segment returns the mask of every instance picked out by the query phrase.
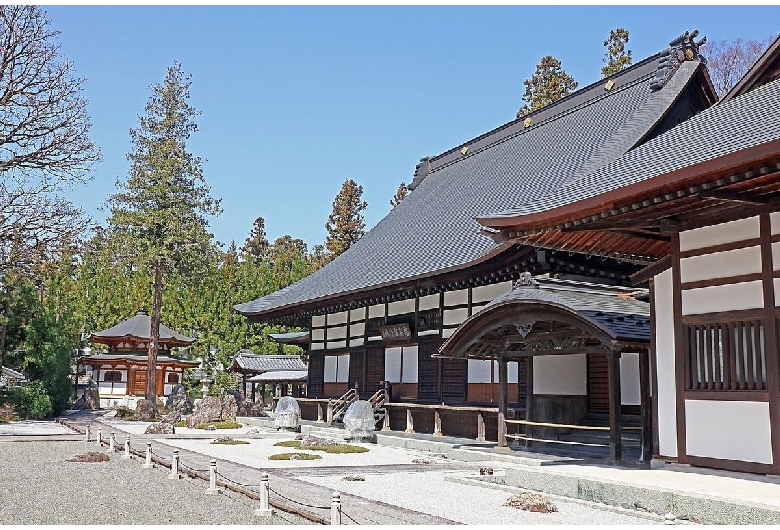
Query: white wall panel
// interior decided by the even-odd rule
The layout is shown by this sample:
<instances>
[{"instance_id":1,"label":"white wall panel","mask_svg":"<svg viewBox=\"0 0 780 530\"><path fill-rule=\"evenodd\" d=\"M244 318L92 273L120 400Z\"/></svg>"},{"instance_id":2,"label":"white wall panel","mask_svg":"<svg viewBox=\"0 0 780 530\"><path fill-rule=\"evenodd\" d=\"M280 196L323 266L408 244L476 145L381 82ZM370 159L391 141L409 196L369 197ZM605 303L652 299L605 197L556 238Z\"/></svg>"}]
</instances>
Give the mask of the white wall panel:
<instances>
[{"instance_id":1,"label":"white wall panel","mask_svg":"<svg viewBox=\"0 0 780 530\"><path fill-rule=\"evenodd\" d=\"M378 305L369 306L369 318L385 317L385 304L376 304Z\"/></svg>"},{"instance_id":2,"label":"white wall panel","mask_svg":"<svg viewBox=\"0 0 780 530\"><path fill-rule=\"evenodd\" d=\"M405 346L403 349L403 355L402 378L403 383L411 383L413 384L418 382L418 346Z\"/></svg>"},{"instance_id":3,"label":"white wall panel","mask_svg":"<svg viewBox=\"0 0 780 530\"><path fill-rule=\"evenodd\" d=\"M682 291L682 315L687 315L759 308L763 308L763 299L762 282L760 281L747 282L685 290Z\"/></svg>"},{"instance_id":4,"label":"white wall panel","mask_svg":"<svg viewBox=\"0 0 780 530\"><path fill-rule=\"evenodd\" d=\"M316 350L320 350L324 349L324 343L311 343L309 349L311 351Z\"/></svg>"},{"instance_id":5,"label":"white wall panel","mask_svg":"<svg viewBox=\"0 0 780 530\"><path fill-rule=\"evenodd\" d=\"M672 274L670 269L654 277L655 317L656 339L655 343L656 351L656 375L658 395L658 425L659 453L664 456L671 457L677 457L676 400L674 338L674 325L672 301Z\"/></svg>"},{"instance_id":6,"label":"white wall panel","mask_svg":"<svg viewBox=\"0 0 780 530\"><path fill-rule=\"evenodd\" d=\"M345 339L347 336L347 326L342 326L340 327L329 327L327 330L327 337L328 341L336 339Z\"/></svg>"},{"instance_id":7,"label":"white wall panel","mask_svg":"<svg viewBox=\"0 0 780 530\"><path fill-rule=\"evenodd\" d=\"M346 340L341 340L343 341L330 341L326 342L326 348L329 349L334 349L345 348L346 346Z\"/></svg>"},{"instance_id":8,"label":"white wall panel","mask_svg":"<svg viewBox=\"0 0 780 530\"><path fill-rule=\"evenodd\" d=\"M400 383L401 368L402 347L389 347L385 349L385 379L391 383Z\"/></svg>"},{"instance_id":9,"label":"white wall panel","mask_svg":"<svg viewBox=\"0 0 780 530\"><path fill-rule=\"evenodd\" d=\"M444 305L447 306L466 304L468 303L468 292L467 288L462 290L452 291L448 291L444 293Z\"/></svg>"},{"instance_id":10,"label":"white wall panel","mask_svg":"<svg viewBox=\"0 0 780 530\"><path fill-rule=\"evenodd\" d=\"M774 212L770 214L771 234L776 234L780 233L780 212Z\"/></svg>"},{"instance_id":11,"label":"white wall panel","mask_svg":"<svg viewBox=\"0 0 780 530\"><path fill-rule=\"evenodd\" d=\"M685 400L687 454L696 456L772 464L772 459L769 406L764 402L716 401L712 400Z\"/></svg>"},{"instance_id":12,"label":"white wall panel","mask_svg":"<svg viewBox=\"0 0 780 530\"><path fill-rule=\"evenodd\" d=\"M323 341L325 337L325 330L323 329L313 329L311 332L311 337L313 341Z\"/></svg>"},{"instance_id":13,"label":"white wall panel","mask_svg":"<svg viewBox=\"0 0 780 530\"><path fill-rule=\"evenodd\" d=\"M639 376L639 353L634 353L625 352L621 354L620 365L621 389L621 403L624 405L641 405L640 385Z\"/></svg>"},{"instance_id":14,"label":"white wall panel","mask_svg":"<svg viewBox=\"0 0 780 530\"><path fill-rule=\"evenodd\" d=\"M461 324L468 316L468 308L460 308L462 309L446 310L443 313L443 325Z\"/></svg>"},{"instance_id":15,"label":"white wall panel","mask_svg":"<svg viewBox=\"0 0 780 530\"><path fill-rule=\"evenodd\" d=\"M409 300L405 300L394 302L388 304L388 316L399 315L403 314L414 313L415 305L415 300L410 298Z\"/></svg>"},{"instance_id":16,"label":"white wall panel","mask_svg":"<svg viewBox=\"0 0 780 530\"><path fill-rule=\"evenodd\" d=\"M361 337L364 335L365 329L365 324L363 323L357 323L359 324L354 324L350 325L350 337Z\"/></svg>"},{"instance_id":17,"label":"white wall panel","mask_svg":"<svg viewBox=\"0 0 780 530\"><path fill-rule=\"evenodd\" d=\"M439 294L435 294L431 295L420 297L419 302L419 310L422 311L427 310L434 309L439 307Z\"/></svg>"},{"instance_id":18,"label":"white wall panel","mask_svg":"<svg viewBox=\"0 0 780 530\"><path fill-rule=\"evenodd\" d=\"M761 251L759 246L745 248L686 258L681 259L681 282L685 283L716 278L722 278L761 272Z\"/></svg>"},{"instance_id":19,"label":"white wall panel","mask_svg":"<svg viewBox=\"0 0 780 530\"><path fill-rule=\"evenodd\" d=\"M326 323L326 319L325 315L318 315L312 317L312 327L324 327Z\"/></svg>"},{"instance_id":20,"label":"white wall panel","mask_svg":"<svg viewBox=\"0 0 780 530\"><path fill-rule=\"evenodd\" d=\"M347 323L348 319L348 314L346 310L342 312L334 313L327 315L327 324L330 325L339 324L343 324Z\"/></svg>"},{"instance_id":21,"label":"white wall panel","mask_svg":"<svg viewBox=\"0 0 780 530\"><path fill-rule=\"evenodd\" d=\"M518 362L514 361L509 361L507 364L507 384L518 384ZM494 382L499 383L499 365L498 361L493 361L493 372Z\"/></svg>"},{"instance_id":22,"label":"white wall panel","mask_svg":"<svg viewBox=\"0 0 780 530\"><path fill-rule=\"evenodd\" d=\"M491 371L494 361L490 360L484 360L468 359L467 364L468 371L467 382L470 383L491 383Z\"/></svg>"},{"instance_id":23,"label":"white wall panel","mask_svg":"<svg viewBox=\"0 0 780 530\"><path fill-rule=\"evenodd\" d=\"M749 239L759 238L759 217L752 217L750 218L699 228L693 230L685 231L680 233L680 250L683 251L712 246L720 244Z\"/></svg>"},{"instance_id":24,"label":"white wall panel","mask_svg":"<svg viewBox=\"0 0 780 530\"><path fill-rule=\"evenodd\" d=\"M512 287L512 281L508 281L495 284L476 287L472 288L472 302L488 302L501 295L510 291Z\"/></svg>"},{"instance_id":25,"label":"white wall panel","mask_svg":"<svg viewBox=\"0 0 780 530\"><path fill-rule=\"evenodd\" d=\"M587 362L585 353L575 355L561 355L535 356L533 362L533 378L534 394L551 395L587 395L586 385L587 381Z\"/></svg>"},{"instance_id":26,"label":"white wall panel","mask_svg":"<svg viewBox=\"0 0 780 530\"><path fill-rule=\"evenodd\" d=\"M439 333L439 331L437 330L428 330L424 331L421 331L417 333L418 336L435 335Z\"/></svg>"},{"instance_id":27,"label":"white wall panel","mask_svg":"<svg viewBox=\"0 0 780 530\"><path fill-rule=\"evenodd\" d=\"M349 342L349 347L351 347L360 346L364 344L364 338L360 337L362 338L357 338L351 339L347 342Z\"/></svg>"},{"instance_id":28,"label":"white wall panel","mask_svg":"<svg viewBox=\"0 0 780 530\"><path fill-rule=\"evenodd\" d=\"M348 354L338 356L337 377L337 382L339 383L348 382L350 361L350 357Z\"/></svg>"},{"instance_id":29,"label":"white wall panel","mask_svg":"<svg viewBox=\"0 0 780 530\"><path fill-rule=\"evenodd\" d=\"M454 332L457 328L450 328L448 329L443 329L442 332L442 338L444 338L445 339L450 337Z\"/></svg>"}]
</instances>

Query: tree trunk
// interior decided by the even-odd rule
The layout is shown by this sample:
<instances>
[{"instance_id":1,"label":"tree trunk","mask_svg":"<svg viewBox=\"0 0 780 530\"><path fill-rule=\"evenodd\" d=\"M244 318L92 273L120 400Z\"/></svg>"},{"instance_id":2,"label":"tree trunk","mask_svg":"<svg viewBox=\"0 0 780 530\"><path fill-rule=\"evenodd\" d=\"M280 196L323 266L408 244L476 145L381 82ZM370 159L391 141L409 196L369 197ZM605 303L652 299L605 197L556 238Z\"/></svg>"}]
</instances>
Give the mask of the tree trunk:
<instances>
[{"instance_id":1,"label":"tree trunk","mask_svg":"<svg viewBox=\"0 0 780 530\"><path fill-rule=\"evenodd\" d=\"M150 340L148 349L147 380L145 398L153 404L156 411L157 394L156 396L157 364L157 357L159 346L159 329L161 317L162 294L163 288L163 273L161 265L158 264L155 268L154 275L154 294L151 318Z\"/></svg>"}]
</instances>

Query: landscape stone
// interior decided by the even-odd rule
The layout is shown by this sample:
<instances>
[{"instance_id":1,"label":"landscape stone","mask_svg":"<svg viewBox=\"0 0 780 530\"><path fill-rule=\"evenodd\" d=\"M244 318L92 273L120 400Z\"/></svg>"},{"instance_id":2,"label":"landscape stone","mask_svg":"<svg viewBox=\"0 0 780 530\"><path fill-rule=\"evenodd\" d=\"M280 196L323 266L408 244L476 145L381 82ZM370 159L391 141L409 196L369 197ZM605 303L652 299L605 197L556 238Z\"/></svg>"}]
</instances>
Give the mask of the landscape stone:
<instances>
[{"instance_id":1,"label":"landscape stone","mask_svg":"<svg viewBox=\"0 0 780 530\"><path fill-rule=\"evenodd\" d=\"M162 423L167 423L172 425L180 421L182 417L180 412L176 410L172 410L165 415L161 420Z\"/></svg>"},{"instance_id":2,"label":"landscape stone","mask_svg":"<svg viewBox=\"0 0 780 530\"><path fill-rule=\"evenodd\" d=\"M337 442L328 439L310 435L306 435L301 438L301 447L331 446L337 445Z\"/></svg>"},{"instance_id":3,"label":"landscape stone","mask_svg":"<svg viewBox=\"0 0 780 530\"><path fill-rule=\"evenodd\" d=\"M154 419L156 415L156 411L153 404L146 399L141 399L136 403L135 415L138 421L150 421Z\"/></svg>"},{"instance_id":4,"label":"landscape stone","mask_svg":"<svg viewBox=\"0 0 780 530\"><path fill-rule=\"evenodd\" d=\"M246 432L245 434L249 435L250 434L259 434L259 430L255 428L253 428Z\"/></svg>"},{"instance_id":5,"label":"landscape stone","mask_svg":"<svg viewBox=\"0 0 780 530\"><path fill-rule=\"evenodd\" d=\"M100 406L99 389L97 384L94 380L90 379L87 387L84 392L84 409L95 410L99 410Z\"/></svg>"},{"instance_id":6,"label":"landscape stone","mask_svg":"<svg viewBox=\"0 0 780 530\"><path fill-rule=\"evenodd\" d=\"M235 422L236 417L238 410L238 404L236 399L234 395L230 393L226 393L222 401L222 408L220 420L225 421L230 421Z\"/></svg>"},{"instance_id":7,"label":"landscape stone","mask_svg":"<svg viewBox=\"0 0 780 530\"><path fill-rule=\"evenodd\" d=\"M208 431L213 431L217 430L216 426L214 425L209 425L204 429Z\"/></svg>"},{"instance_id":8,"label":"landscape stone","mask_svg":"<svg viewBox=\"0 0 780 530\"><path fill-rule=\"evenodd\" d=\"M237 391L232 389L228 389L227 391L226 389L226 394L232 395L234 397L238 407L240 408L244 401L244 400L240 392Z\"/></svg>"},{"instance_id":9,"label":"landscape stone","mask_svg":"<svg viewBox=\"0 0 780 530\"><path fill-rule=\"evenodd\" d=\"M170 423L160 422L156 422L158 423L153 423L148 426L143 434L175 434L175 430L174 426Z\"/></svg>"},{"instance_id":10,"label":"landscape stone","mask_svg":"<svg viewBox=\"0 0 780 530\"><path fill-rule=\"evenodd\" d=\"M181 384L176 384L171 391L170 395L168 397L165 407L165 411L168 412L176 411L181 415L186 415L192 413L192 404L190 399L187 395L185 387Z\"/></svg>"},{"instance_id":11,"label":"landscape stone","mask_svg":"<svg viewBox=\"0 0 780 530\"><path fill-rule=\"evenodd\" d=\"M187 419L187 427L191 429L195 428L200 424L220 420L222 411L222 404L218 398L212 396L204 397L196 409Z\"/></svg>"},{"instance_id":12,"label":"landscape stone","mask_svg":"<svg viewBox=\"0 0 780 530\"><path fill-rule=\"evenodd\" d=\"M244 400L239 407L237 416L258 417L266 417L267 413L265 412L264 407L261 403L255 403L248 400Z\"/></svg>"}]
</instances>

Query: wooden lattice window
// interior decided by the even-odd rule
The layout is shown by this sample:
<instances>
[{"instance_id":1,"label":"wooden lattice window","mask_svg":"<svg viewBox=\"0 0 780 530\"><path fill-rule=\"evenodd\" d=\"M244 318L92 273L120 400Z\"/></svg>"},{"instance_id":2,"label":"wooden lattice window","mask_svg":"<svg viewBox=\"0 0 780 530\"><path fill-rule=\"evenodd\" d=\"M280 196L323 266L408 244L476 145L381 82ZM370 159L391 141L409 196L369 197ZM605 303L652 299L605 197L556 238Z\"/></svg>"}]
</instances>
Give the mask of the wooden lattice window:
<instances>
[{"instance_id":1,"label":"wooden lattice window","mask_svg":"<svg viewBox=\"0 0 780 530\"><path fill-rule=\"evenodd\" d=\"M731 391L746 390L761 391L766 390L766 371L764 325L762 320L746 320L733 322L693 324L684 326L685 349L687 353L686 380L686 390L714 390Z\"/></svg>"},{"instance_id":2,"label":"wooden lattice window","mask_svg":"<svg viewBox=\"0 0 780 530\"><path fill-rule=\"evenodd\" d=\"M172 384L178 384L179 382L178 374L174 373L168 373L167 376L167 383Z\"/></svg>"},{"instance_id":3,"label":"wooden lattice window","mask_svg":"<svg viewBox=\"0 0 780 530\"><path fill-rule=\"evenodd\" d=\"M121 372L117 371L106 371L104 377L104 381L107 382L121 382L122 380L122 376Z\"/></svg>"}]
</instances>

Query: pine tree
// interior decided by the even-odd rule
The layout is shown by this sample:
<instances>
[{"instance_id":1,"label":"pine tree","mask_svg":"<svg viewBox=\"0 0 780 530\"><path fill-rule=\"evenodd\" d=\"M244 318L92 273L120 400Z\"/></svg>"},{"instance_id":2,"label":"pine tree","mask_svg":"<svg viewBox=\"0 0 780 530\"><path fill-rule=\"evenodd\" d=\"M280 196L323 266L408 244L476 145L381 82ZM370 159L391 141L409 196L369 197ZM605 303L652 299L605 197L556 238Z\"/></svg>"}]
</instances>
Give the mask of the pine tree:
<instances>
[{"instance_id":1,"label":"pine tree","mask_svg":"<svg viewBox=\"0 0 780 530\"><path fill-rule=\"evenodd\" d=\"M263 217L258 217L254 222L253 226L241 250L245 255L250 256L257 263L268 258L269 248Z\"/></svg>"},{"instance_id":2,"label":"pine tree","mask_svg":"<svg viewBox=\"0 0 780 530\"><path fill-rule=\"evenodd\" d=\"M402 200L405 199L409 192L408 188L404 182L401 182L394 196L390 202L392 209L399 205Z\"/></svg>"},{"instance_id":3,"label":"pine tree","mask_svg":"<svg viewBox=\"0 0 780 530\"><path fill-rule=\"evenodd\" d=\"M561 62L552 56L548 55L543 57L537 66L534 74L531 78L524 80L525 92L522 98L526 103L517 113L517 118L550 104L568 95L576 89L579 84L561 68Z\"/></svg>"},{"instance_id":4,"label":"pine tree","mask_svg":"<svg viewBox=\"0 0 780 530\"><path fill-rule=\"evenodd\" d=\"M176 62L168 70L164 83L150 86L151 94L146 106L146 116L140 118L140 125L130 131L133 150L126 156L131 164L127 181L118 185L121 190L108 199L111 215L108 221L112 232L126 252L123 257L126 262L139 266L152 275L154 285L148 358L146 398L156 404L156 369L163 290L167 273L186 272L194 276L213 252L212 235L208 233L206 216L220 214L219 201L212 198L202 172L202 159L187 151L187 140L198 128L193 118L199 113L186 102L189 98L190 76L184 73L180 64Z\"/></svg>"},{"instance_id":5,"label":"pine tree","mask_svg":"<svg viewBox=\"0 0 780 530\"><path fill-rule=\"evenodd\" d=\"M364 219L361 212L367 208L367 202L362 200L363 188L351 179L347 179L343 184L341 189L334 199L332 212L326 224L327 235L325 245L333 259L344 252L354 243L363 237L365 228Z\"/></svg>"},{"instance_id":6,"label":"pine tree","mask_svg":"<svg viewBox=\"0 0 780 530\"><path fill-rule=\"evenodd\" d=\"M611 31L608 39L604 41L604 46L608 49L602 62L606 63L601 70L603 77L608 77L622 70L632 64L632 54L631 50L626 51L625 47L629 40L629 31L621 27Z\"/></svg>"}]
</instances>

